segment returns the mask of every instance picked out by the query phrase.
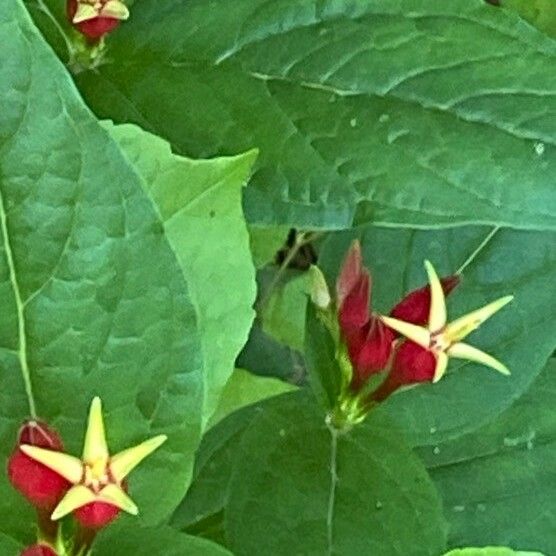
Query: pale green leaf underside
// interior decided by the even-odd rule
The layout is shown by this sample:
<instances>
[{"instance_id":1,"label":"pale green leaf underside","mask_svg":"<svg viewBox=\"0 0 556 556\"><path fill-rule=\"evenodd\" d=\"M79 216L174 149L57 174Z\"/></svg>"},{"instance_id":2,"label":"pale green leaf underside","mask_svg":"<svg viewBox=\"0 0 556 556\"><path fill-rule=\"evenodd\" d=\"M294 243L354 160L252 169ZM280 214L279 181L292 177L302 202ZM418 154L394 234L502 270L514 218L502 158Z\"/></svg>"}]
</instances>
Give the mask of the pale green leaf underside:
<instances>
[{"instance_id":1,"label":"pale green leaf underside","mask_svg":"<svg viewBox=\"0 0 556 556\"><path fill-rule=\"evenodd\" d=\"M4 105L0 113L0 367L0 441L3 458L12 449L20 422L32 412L25 395L23 378L27 374L38 414L60 430L70 453L80 452L87 409L94 394L102 396L106 414L109 447L115 452L156 433L166 433L170 440L130 476L130 492L140 509L139 523L155 523L165 518L182 497L191 474L193 454L199 439L202 407L200 345L196 316L181 272L158 217L136 173L115 144L84 105L68 74L39 35L20 1L0 0L0 96ZM31 511L10 487L4 474L0 479L1 530L28 541L34 535Z\"/></svg>"},{"instance_id":2,"label":"pale green leaf underside","mask_svg":"<svg viewBox=\"0 0 556 556\"><path fill-rule=\"evenodd\" d=\"M157 0L146 0L133 6L132 17L111 40L110 61L98 71L79 74L76 82L97 114L120 121L133 121L167 138L182 153L203 157L237 152L255 147L262 150L258 168L246 193L245 206L250 222L293 224L303 227L346 227L355 221L421 226L490 223L523 228L554 228L556 224L556 195L553 185L556 161L556 73L552 70L556 56L556 44L511 13L489 6L482 0L373 0L365 3L342 0L250 0L239 3L171 0L161 9Z\"/></svg>"},{"instance_id":3,"label":"pale green leaf underside","mask_svg":"<svg viewBox=\"0 0 556 556\"><path fill-rule=\"evenodd\" d=\"M298 351L303 351L305 320L305 308L310 290L310 276L306 273L294 277L283 284L277 285L266 302L261 315L263 330L278 341Z\"/></svg>"},{"instance_id":4,"label":"pale green leaf underside","mask_svg":"<svg viewBox=\"0 0 556 556\"><path fill-rule=\"evenodd\" d=\"M437 454L421 451L434 481L441 492L445 507L444 512L450 524L450 546L476 546L496 544L543 552L548 555L556 553L556 497L556 481L554 471L556 467L556 418L554 412L556 360L552 360L537 379L529 391L494 422L456 440L439 444Z\"/></svg>"},{"instance_id":5,"label":"pale green leaf underside","mask_svg":"<svg viewBox=\"0 0 556 556\"><path fill-rule=\"evenodd\" d=\"M213 427L230 414L244 407L281 394L298 389L296 387L281 380L269 377L263 377L255 375L243 369L235 369L233 373L230 377L222 393L220 401L217 408L210 421L209 426Z\"/></svg>"},{"instance_id":6,"label":"pale green leaf underside","mask_svg":"<svg viewBox=\"0 0 556 556\"><path fill-rule=\"evenodd\" d=\"M556 298L554 294L554 276L556 272L556 237L554 233L499 230L464 272L462 284L449 298L449 315L460 316L506 294L516 295L514 301L469 337L468 342L499 358L511 369L511 376L505 377L481 365L452 361L445 378L435 385L422 385L394 396L386 403L390 412L417 445L427 445L433 454L436 444L447 437L457 436L476 428L509 407L530 385L556 347ZM398 230L368 226L355 231L338 233L330 236L324 246L320 262L332 286L351 241L357 237L361 240L365 263L373 273L373 310L387 314L407 292L427 284L423 263L425 259L431 260L441 276L454 274L491 232L490 228L468 227L439 231Z\"/></svg>"},{"instance_id":7,"label":"pale green leaf underside","mask_svg":"<svg viewBox=\"0 0 556 556\"><path fill-rule=\"evenodd\" d=\"M235 157L195 161L174 155L165 141L132 125L113 126L106 124L127 157L144 178L144 187L154 201L164 223L165 234L176 255L189 287L189 292L197 314L203 353L203 367L204 401L203 423L207 423L217 404L223 387L233 371L235 359L246 341L254 316L253 304L256 296L255 272L250 252L249 237L241 206L241 191L249 176L257 152L251 152Z\"/></svg>"},{"instance_id":8,"label":"pale green leaf underside","mask_svg":"<svg viewBox=\"0 0 556 556\"><path fill-rule=\"evenodd\" d=\"M280 248L284 247L289 230L289 226L280 226L264 227L253 226L249 227L251 251L256 268L261 268L274 261L276 255Z\"/></svg>"},{"instance_id":9,"label":"pale green leaf underside","mask_svg":"<svg viewBox=\"0 0 556 556\"><path fill-rule=\"evenodd\" d=\"M483 548L471 548L457 549L449 552L444 556L544 556L540 553L536 552L531 552L515 551L511 549L503 547L487 547Z\"/></svg>"}]
</instances>

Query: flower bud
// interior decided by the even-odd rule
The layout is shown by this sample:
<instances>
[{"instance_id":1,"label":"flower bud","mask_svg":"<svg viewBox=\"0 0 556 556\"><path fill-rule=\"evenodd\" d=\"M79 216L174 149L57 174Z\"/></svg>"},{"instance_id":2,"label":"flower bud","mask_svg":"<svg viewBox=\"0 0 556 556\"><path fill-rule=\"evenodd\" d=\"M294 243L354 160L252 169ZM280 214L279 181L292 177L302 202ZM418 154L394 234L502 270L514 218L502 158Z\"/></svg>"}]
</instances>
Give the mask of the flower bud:
<instances>
[{"instance_id":1,"label":"flower bud","mask_svg":"<svg viewBox=\"0 0 556 556\"><path fill-rule=\"evenodd\" d=\"M24 549L20 556L57 556L57 553L48 545L42 543L36 544L28 547Z\"/></svg>"},{"instance_id":2,"label":"flower bud","mask_svg":"<svg viewBox=\"0 0 556 556\"><path fill-rule=\"evenodd\" d=\"M31 420L24 423L19 432L17 446L8 461L8 477L13 486L37 508L48 510L52 510L64 495L70 486L69 482L60 475L22 452L18 447L23 444L59 451L63 451L63 444L57 432L41 421Z\"/></svg>"},{"instance_id":3,"label":"flower bud","mask_svg":"<svg viewBox=\"0 0 556 556\"><path fill-rule=\"evenodd\" d=\"M362 387L372 374L382 371L387 365L391 355L393 343L395 339L395 335L393 331L386 326L379 317L372 316L367 325L355 334L346 339L349 354L352 365L353 373L351 384L353 390L357 391Z\"/></svg>"},{"instance_id":4,"label":"flower bud","mask_svg":"<svg viewBox=\"0 0 556 556\"><path fill-rule=\"evenodd\" d=\"M312 265L309 270L311 282L311 300L319 309L324 310L328 309L331 303L331 297L325 278L318 266Z\"/></svg>"},{"instance_id":5,"label":"flower bud","mask_svg":"<svg viewBox=\"0 0 556 556\"><path fill-rule=\"evenodd\" d=\"M370 316L369 311L370 276L367 272L363 272L355 284L353 288L344 298L338 310L338 320L342 331L344 335L348 336L365 326L369 321Z\"/></svg>"},{"instance_id":6,"label":"flower bud","mask_svg":"<svg viewBox=\"0 0 556 556\"><path fill-rule=\"evenodd\" d=\"M352 244L344 259L336 285L336 292L337 302L340 307L343 303L345 298L354 288L357 283L360 279L363 271L363 265L361 249L359 241L355 240Z\"/></svg>"},{"instance_id":7,"label":"flower bud","mask_svg":"<svg viewBox=\"0 0 556 556\"><path fill-rule=\"evenodd\" d=\"M399 320L419 325L426 325L428 321L431 303L431 293L430 286L428 285L407 294L392 310L390 316ZM459 284L461 280L459 275L454 275L440 279L444 294L447 295L453 291Z\"/></svg>"}]
</instances>

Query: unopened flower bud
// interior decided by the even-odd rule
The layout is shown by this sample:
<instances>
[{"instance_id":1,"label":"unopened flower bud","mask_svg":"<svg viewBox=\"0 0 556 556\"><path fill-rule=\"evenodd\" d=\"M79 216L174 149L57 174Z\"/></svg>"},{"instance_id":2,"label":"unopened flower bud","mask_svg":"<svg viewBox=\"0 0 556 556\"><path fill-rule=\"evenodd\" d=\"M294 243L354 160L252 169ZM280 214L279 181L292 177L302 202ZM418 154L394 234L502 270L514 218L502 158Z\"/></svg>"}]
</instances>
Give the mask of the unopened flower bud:
<instances>
[{"instance_id":1,"label":"unopened flower bud","mask_svg":"<svg viewBox=\"0 0 556 556\"><path fill-rule=\"evenodd\" d=\"M319 309L324 310L328 309L331 303L331 297L325 278L318 266L312 265L309 270L311 282L311 300Z\"/></svg>"},{"instance_id":2,"label":"unopened flower bud","mask_svg":"<svg viewBox=\"0 0 556 556\"><path fill-rule=\"evenodd\" d=\"M40 543L41 544L36 544L28 547L24 549L20 556L57 556L57 553L50 546L46 544Z\"/></svg>"},{"instance_id":3,"label":"unopened flower bud","mask_svg":"<svg viewBox=\"0 0 556 556\"><path fill-rule=\"evenodd\" d=\"M365 327L361 329L358 333L352 335L347 341L347 345L350 358L352 364L353 374L351 384L353 390L358 391L366 382L370 376L383 370L387 365L389 361L395 336L394 332L385 325L379 317L373 315Z\"/></svg>"},{"instance_id":4,"label":"unopened flower bud","mask_svg":"<svg viewBox=\"0 0 556 556\"><path fill-rule=\"evenodd\" d=\"M36 507L40 509L52 510L58 503L70 487L70 483L59 474L33 459L21 451L20 445L29 445L56 451L63 451L63 444L57 432L41 421L31 420L24 423L19 432L17 445L8 462L8 476L12 485Z\"/></svg>"}]
</instances>

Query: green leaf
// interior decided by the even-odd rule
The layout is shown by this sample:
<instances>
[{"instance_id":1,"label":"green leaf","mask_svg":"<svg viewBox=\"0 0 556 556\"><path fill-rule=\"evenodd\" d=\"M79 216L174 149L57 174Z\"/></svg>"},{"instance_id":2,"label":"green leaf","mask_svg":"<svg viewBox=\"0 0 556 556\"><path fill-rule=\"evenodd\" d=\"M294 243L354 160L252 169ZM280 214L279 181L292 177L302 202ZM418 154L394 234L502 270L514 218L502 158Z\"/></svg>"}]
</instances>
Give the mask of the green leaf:
<instances>
[{"instance_id":1,"label":"green leaf","mask_svg":"<svg viewBox=\"0 0 556 556\"><path fill-rule=\"evenodd\" d=\"M267 377L260 377L242 369L236 369L231 376L224 389L218 406L209 424L212 428L220 421L230 414L244 407L274 396L295 390L296 387L278 379Z\"/></svg>"},{"instance_id":2,"label":"green leaf","mask_svg":"<svg viewBox=\"0 0 556 556\"><path fill-rule=\"evenodd\" d=\"M174 515L171 522L173 526L191 533L206 535L207 524L213 531L216 523L217 533L223 537L223 517L228 498L228 486L230 481L234 460L238 452L238 448L245 430L249 426L260 409L259 406L249 406L230 415L217 424L205 434L199 448L195 462L194 479L184 499Z\"/></svg>"},{"instance_id":3,"label":"green leaf","mask_svg":"<svg viewBox=\"0 0 556 556\"><path fill-rule=\"evenodd\" d=\"M495 421L473 433L461 437L456 440L439 444L436 453L424 449L421 453L444 500L445 514L450 523L450 546L497 544L538 550L548 554L556 554L556 525L553 517L556 513L556 478L554 472L556 465L556 417L554 413L554 378L556 371L556 360L552 359L529 391Z\"/></svg>"},{"instance_id":4,"label":"green leaf","mask_svg":"<svg viewBox=\"0 0 556 556\"><path fill-rule=\"evenodd\" d=\"M252 307L256 296L255 272L249 249L249 238L241 207L241 190L247 179L256 156L255 150L237 157L195 161L173 155L167 142L132 125L115 126L107 125L128 158L143 176L145 187L155 204L164 223L165 234L176 255L189 288L190 295L196 311L202 341L204 376L204 402L203 423L207 423L217 404L221 393L234 368L235 359L246 342L255 313Z\"/></svg>"},{"instance_id":5,"label":"green leaf","mask_svg":"<svg viewBox=\"0 0 556 556\"><path fill-rule=\"evenodd\" d=\"M332 336L319 314L318 310L313 303L306 303L305 347L304 351L309 381L313 391L325 409L332 409L340 393L341 387L342 372L336 357L336 347Z\"/></svg>"},{"instance_id":6,"label":"green leaf","mask_svg":"<svg viewBox=\"0 0 556 556\"><path fill-rule=\"evenodd\" d=\"M140 509L139 523L154 524L168 517L183 496L192 472L193 454L199 442L202 407L201 347L196 315L182 273L152 203L141 187L141 179L82 102L68 75L39 34L20 1L0 0L0 95L5 105L0 114L0 375L1 391L0 447L3 462L15 443L20 422L35 412L61 431L69 453L80 454L87 410L93 395L101 395L105 407L109 447L113 453L161 432L169 435L169 441L130 475L130 493ZM10 486L4 474L0 477L0 529L28 542L34 536L32 511Z\"/></svg>"},{"instance_id":7,"label":"green leaf","mask_svg":"<svg viewBox=\"0 0 556 556\"><path fill-rule=\"evenodd\" d=\"M202 539L183 534L169 527L143 528L131 525L127 525L122 527L118 524L107 529L94 544L94 554L100 556L113 556L116 546L118 556L151 556L156 553L166 556L232 556L230 552L218 545Z\"/></svg>"},{"instance_id":8,"label":"green leaf","mask_svg":"<svg viewBox=\"0 0 556 556\"><path fill-rule=\"evenodd\" d=\"M438 556L445 547L445 527L437 495L425 471L388 420L378 413L371 415L364 425L342 435L327 429L322 412L307 393L301 392L278 397L265 402L244 434L236 456L225 515L226 534L231 549L238 555L265 554L326 554L347 555L361 554Z\"/></svg>"},{"instance_id":9,"label":"green leaf","mask_svg":"<svg viewBox=\"0 0 556 556\"><path fill-rule=\"evenodd\" d=\"M305 330L305 309L310 291L310 275L305 272L290 279L282 285L275 286L262 310L261 318L264 331L278 341L298 351L303 351Z\"/></svg>"},{"instance_id":10,"label":"green leaf","mask_svg":"<svg viewBox=\"0 0 556 556\"><path fill-rule=\"evenodd\" d=\"M200 157L240 152L257 146L262 153L244 202L248 221L261 224L292 224L306 229L347 227L354 221L423 226L486 223L533 229L555 228L556 196L553 184L556 162L554 71L556 44L508 11L493 9L482 0L390 0L359 2L348 0L298 0L248 0L232 5L226 0L167 1L163 10L157 0L144 0L133 6L131 18L109 39L109 63L76 76L78 86L97 114L121 122L131 121L168 139L179 153Z\"/></svg>"},{"instance_id":11,"label":"green leaf","mask_svg":"<svg viewBox=\"0 0 556 556\"><path fill-rule=\"evenodd\" d=\"M523 552L521 551L517 552L511 549L502 547L487 547L485 548L471 548L457 549L449 552L444 556L544 556L537 552Z\"/></svg>"},{"instance_id":12,"label":"green leaf","mask_svg":"<svg viewBox=\"0 0 556 556\"><path fill-rule=\"evenodd\" d=\"M508 365L513 375L506 378L481 365L452 361L447 376L436 385L422 385L392 396L387 403L388 410L416 445L429 445L431 451L443 439L460 435L478 427L503 411L526 390L543 367L556 345L556 299L553 293L556 268L556 236L552 233L540 233L500 230L495 234L463 272L463 282L449 298L449 315L460 316L506 294L515 294L515 301L468 338L470 343L492 354ZM373 310L386 314L409 291L427 284L423 263L425 259L431 260L441 276L454 273L490 234L491 229L479 227L465 227L441 231L396 230L368 226L356 231L339 233L330 237L323 247L319 263L332 284L349 246L354 238L360 236L365 262L373 272Z\"/></svg>"},{"instance_id":13,"label":"green leaf","mask_svg":"<svg viewBox=\"0 0 556 556\"><path fill-rule=\"evenodd\" d=\"M237 365L257 375L277 377L290 383L297 384L302 383L305 373L304 363L301 354L281 344L266 334L262 329L260 319L256 319L250 333L249 340L238 358Z\"/></svg>"},{"instance_id":14,"label":"green leaf","mask_svg":"<svg viewBox=\"0 0 556 556\"><path fill-rule=\"evenodd\" d=\"M19 556L23 547L20 543L17 542L12 538L4 534L0 533L0 550L3 556Z\"/></svg>"},{"instance_id":15,"label":"green leaf","mask_svg":"<svg viewBox=\"0 0 556 556\"><path fill-rule=\"evenodd\" d=\"M516 11L524 18L544 32L553 37L556 37L556 9L553 0L502 0L501 5Z\"/></svg>"},{"instance_id":16,"label":"green leaf","mask_svg":"<svg viewBox=\"0 0 556 556\"><path fill-rule=\"evenodd\" d=\"M284 245L290 228L286 226L264 227L252 226L249 229L251 250L256 268L261 268L272 262L280 248Z\"/></svg>"}]
</instances>

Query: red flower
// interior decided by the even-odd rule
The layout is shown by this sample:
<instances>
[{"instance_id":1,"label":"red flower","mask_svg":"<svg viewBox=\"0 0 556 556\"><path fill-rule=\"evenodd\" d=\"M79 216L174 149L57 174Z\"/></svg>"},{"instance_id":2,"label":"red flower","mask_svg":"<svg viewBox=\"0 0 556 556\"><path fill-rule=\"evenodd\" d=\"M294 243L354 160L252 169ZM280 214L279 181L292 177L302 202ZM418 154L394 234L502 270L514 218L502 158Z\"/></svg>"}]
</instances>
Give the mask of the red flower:
<instances>
[{"instance_id":1,"label":"red flower","mask_svg":"<svg viewBox=\"0 0 556 556\"><path fill-rule=\"evenodd\" d=\"M371 397L377 401L381 401L401 386L424 382L437 382L444 376L450 358L464 359L480 363L490 367L503 374L509 374L507 367L491 356L468 344L461 341L512 300L514 296L505 296L451 322L448 322L445 296L453 287L450 281L439 279L431 262L425 261L430 287L426 297L422 292L421 299L427 299L429 313L425 322L410 321L407 317L420 317L420 311L413 311L411 307L405 306L406 318L383 317L384 322L390 327L406 337L396 351L391 372L384 384Z\"/></svg>"},{"instance_id":2,"label":"red flower","mask_svg":"<svg viewBox=\"0 0 556 556\"><path fill-rule=\"evenodd\" d=\"M413 291L406 295L390 312L390 316L403 321L419 325L425 325L428 321L431 303L431 293L430 284ZM460 276L456 275L440 278L441 285L445 295L449 295L459 284L461 280Z\"/></svg>"},{"instance_id":3,"label":"red flower","mask_svg":"<svg viewBox=\"0 0 556 556\"><path fill-rule=\"evenodd\" d=\"M92 502L81 507L74 511L74 516L82 526L88 529L101 529L116 519L120 512L120 508L111 504L103 502Z\"/></svg>"},{"instance_id":4,"label":"red flower","mask_svg":"<svg viewBox=\"0 0 556 556\"><path fill-rule=\"evenodd\" d=\"M123 3L119 0L67 0L66 10L69 21L77 30L91 40L97 40L106 34L114 30L119 24L121 20L126 20L129 16L129 12Z\"/></svg>"},{"instance_id":5,"label":"red flower","mask_svg":"<svg viewBox=\"0 0 556 556\"><path fill-rule=\"evenodd\" d=\"M388 376L376 391L371 396L372 400L380 402L383 401L399 388L403 386L425 382L432 382L434 378L436 365L436 358L430 351L411 341L407 340L402 343L395 352L392 368Z\"/></svg>"},{"instance_id":6,"label":"red flower","mask_svg":"<svg viewBox=\"0 0 556 556\"><path fill-rule=\"evenodd\" d=\"M48 545L40 543L42 544L36 544L31 546L24 549L20 556L57 556L57 553Z\"/></svg>"},{"instance_id":7,"label":"red flower","mask_svg":"<svg viewBox=\"0 0 556 556\"><path fill-rule=\"evenodd\" d=\"M23 444L30 445L57 451L63 451L63 444L57 432L41 421L29 420L20 428L17 445L8 462L8 476L12 485L28 499L35 507L51 511L58 503L70 487L70 483L60 475L22 452L19 447Z\"/></svg>"},{"instance_id":8,"label":"red flower","mask_svg":"<svg viewBox=\"0 0 556 556\"><path fill-rule=\"evenodd\" d=\"M364 327L355 335L351 337L348 343L348 352L353 366L356 371L352 379L352 388L357 391L362 387L372 374L379 372L386 367L389 361L395 336L392 330L385 325L379 317L372 316Z\"/></svg>"},{"instance_id":9,"label":"red flower","mask_svg":"<svg viewBox=\"0 0 556 556\"><path fill-rule=\"evenodd\" d=\"M166 435L159 435L131 448L112 455L108 451L101 400L97 396L92 400L84 442L84 449L80 458L46 448L22 444L21 449L25 454L39 463L48 467L71 483L70 488L51 514L51 520L56 521L72 513L86 529L99 529L114 520L121 510L137 516L138 508L127 494L126 478L137 465L166 441Z\"/></svg>"},{"instance_id":10,"label":"red flower","mask_svg":"<svg viewBox=\"0 0 556 556\"><path fill-rule=\"evenodd\" d=\"M370 306L371 278L370 273L363 266L359 241L355 241L348 252L337 281L338 319L342 336L346 343L353 370L351 386L356 391L360 389L372 374L379 372L387 366L390 357L395 336L393 332L385 326L379 316L371 313Z\"/></svg>"},{"instance_id":11,"label":"red flower","mask_svg":"<svg viewBox=\"0 0 556 556\"><path fill-rule=\"evenodd\" d=\"M372 281L370 273L363 265L360 243L356 240L350 248L343 263L337 282L336 291L338 306L338 320L342 337L346 344L353 369L352 386L353 390L358 391L372 375L385 369L389 362L398 333L386 325L381 317L371 311L371 291ZM429 368L430 356L416 344L402 344L396 355L389 385L385 384L385 389L397 384L395 389L402 385L431 380L435 372ZM390 314L394 318L415 324L422 325L427 323L431 306L431 293L430 284L409 293L393 308ZM460 276L455 275L442 278L441 283L445 296L454 290L460 282ZM396 365L409 370L411 362L419 368L412 376L395 369Z\"/></svg>"}]
</instances>

